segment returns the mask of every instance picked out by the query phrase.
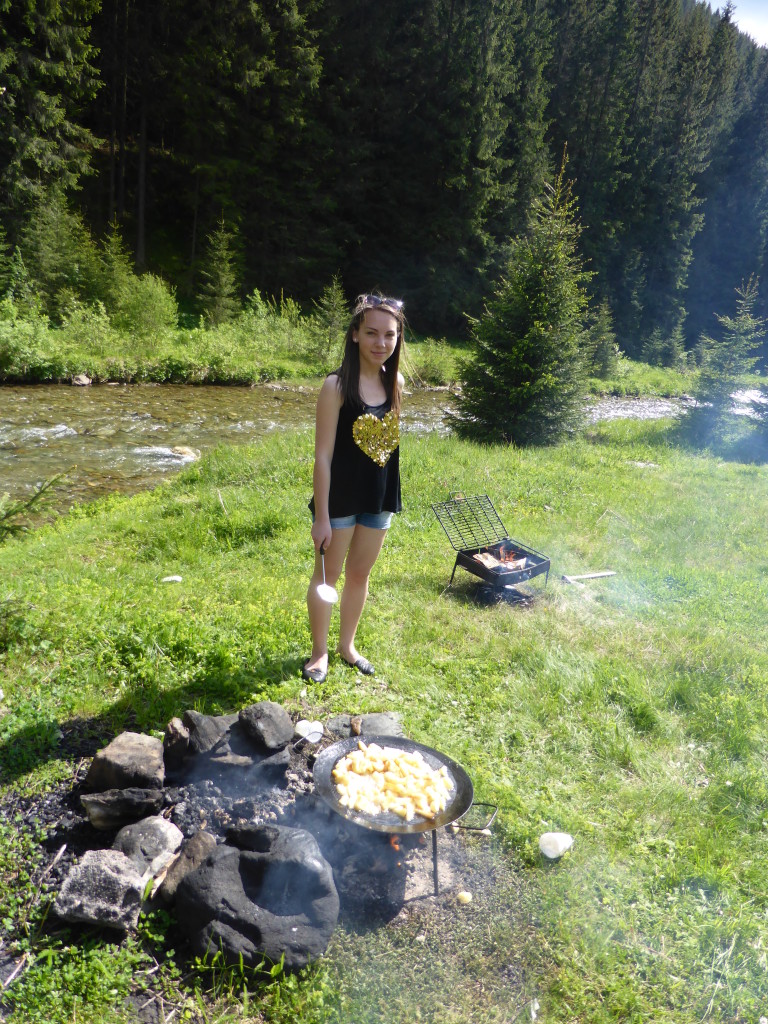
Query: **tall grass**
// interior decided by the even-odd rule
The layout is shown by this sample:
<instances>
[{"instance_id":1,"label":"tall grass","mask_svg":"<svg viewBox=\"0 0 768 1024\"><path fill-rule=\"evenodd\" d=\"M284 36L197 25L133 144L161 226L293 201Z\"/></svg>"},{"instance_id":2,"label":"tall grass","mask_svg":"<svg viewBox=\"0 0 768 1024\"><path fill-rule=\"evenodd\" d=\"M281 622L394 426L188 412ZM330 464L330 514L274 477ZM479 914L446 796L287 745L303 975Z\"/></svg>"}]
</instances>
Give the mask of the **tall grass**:
<instances>
[{"instance_id":1,"label":"tall grass","mask_svg":"<svg viewBox=\"0 0 768 1024\"><path fill-rule=\"evenodd\" d=\"M255 292L240 314L230 321L215 327L202 323L187 327L163 326L142 333L133 327L121 329L101 305L70 304L63 325L53 326L41 312L21 312L10 299L0 300L0 383L66 382L83 373L94 381L241 384L275 380L308 379L331 371L341 362L341 335L334 320L329 334L328 311L318 310L305 315L290 299L265 301ZM455 386L461 381L460 360L473 350L469 340L409 336L402 368L411 386ZM680 396L692 392L696 374L646 365L621 357L609 379L591 378L588 389L595 394L627 396Z\"/></svg>"},{"instance_id":2,"label":"tall grass","mask_svg":"<svg viewBox=\"0 0 768 1024\"><path fill-rule=\"evenodd\" d=\"M376 677L361 679L333 659L326 683L308 688L299 673L310 644L303 597L312 562L306 502L311 490L312 432L270 436L258 448L221 449L154 492L79 508L60 521L0 548L0 601L3 685L0 750L5 798L71 778L72 767L60 751L60 739L85 728L98 746L124 727L155 731L187 706L220 713L264 697L313 715L390 709L402 714L408 735L444 750L468 767L478 799L501 806L493 848L504 881L482 914L455 921L444 909L439 937L428 930L424 946L406 925L360 935L338 932L322 968L329 999L295 1020L415 1021L469 1021L480 991L487 1020L516 1021L538 999L541 1019L564 1021L757 1021L767 1004L768 786L766 770L768 567L764 536L768 505L768 470L676 447L669 423L622 421L597 427L563 447L524 450L476 445L433 436L407 437L402 454L405 504L375 570L358 646L377 665ZM463 571L445 594L454 555L429 505L458 491L489 494L512 536L550 555L553 569L531 607L477 605L474 579ZM537 836L548 830L567 830L577 839L571 852L555 866L540 859ZM560 576L610 568L617 576L573 587ZM217 1003L220 1020L238 1019L243 1005ZM428 996L424 972L430 972L441 999ZM308 994L317 975L297 982ZM181 575L181 584L162 584L167 575ZM472 941L486 954L470 956Z\"/></svg>"}]
</instances>

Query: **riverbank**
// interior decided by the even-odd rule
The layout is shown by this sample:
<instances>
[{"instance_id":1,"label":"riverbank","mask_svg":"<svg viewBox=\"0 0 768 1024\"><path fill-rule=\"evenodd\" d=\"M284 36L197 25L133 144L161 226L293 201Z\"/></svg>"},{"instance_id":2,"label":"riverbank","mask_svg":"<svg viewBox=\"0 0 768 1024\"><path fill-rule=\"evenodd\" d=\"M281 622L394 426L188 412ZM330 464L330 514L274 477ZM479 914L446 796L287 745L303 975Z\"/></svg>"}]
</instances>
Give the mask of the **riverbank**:
<instances>
[{"instance_id":1,"label":"riverbank","mask_svg":"<svg viewBox=\"0 0 768 1024\"><path fill-rule=\"evenodd\" d=\"M146 335L118 331L101 308L77 307L62 327L53 327L45 316L28 313L23 318L8 301L0 304L0 385L86 382L128 384L145 383L231 385L249 385L268 382L300 384L319 379L339 364L343 339L340 335L330 336L310 317L301 316L294 304L251 304L230 323L215 328L201 324L192 328L158 329ZM461 379L460 361L472 353L469 340L408 336L403 368L409 387L453 386ZM595 395L682 397L690 391L693 374L620 358L611 379L591 379L589 389Z\"/></svg>"},{"instance_id":2,"label":"riverbank","mask_svg":"<svg viewBox=\"0 0 768 1024\"><path fill-rule=\"evenodd\" d=\"M124 727L156 731L183 708L228 713L255 699L273 699L308 716L387 710L402 714L407 735L444 751L468 768L477 798L501 808L476 875L461 879L461 888L493 896L463 910L445 893L436 930L424 915L360 935L341 929L318 967L269 993L236 977L209 988L200 973L181 978L173 926L155 920L144 929L144 948L155 959L135 976L159 987L195 1020L276 1020L410 1023L418 1017L443 1024L476 1019L510 1022L529 1016L536 1000L540 1020L689 1022L758 1020L768 1002L762 954L768 940L764 689L768 670L763 628L768 612L764 526L768 512L768 470L680 448L670 421L621 421L592 425L584 437L554 449L490 449L427 433L410 437L403 449L405 512L397 519L376 572L358 646L377 666L377 676L360 679L335 660L323 686L307 687L299 673L309 642L303 598L312 558L304 498L311 492L311 431L270 434L256 447L218 449L153 492L82 506L50 526L0 547L0 660L4 692L0 730L3 808L74 780L73 751L92 752ZM76 1019L118 1019L141 943L117 945L95 935L84 944L39 930L48 898L37 886L46 860L33 867L32 823L9 817L0 822L4 949L24 965L3 998L22 1020L70 1021ZM455 556L429 506L455 491L489 494L512 536L552 558L549 583L533 582L530 606L477 604L474 579L459 569L453 590L443 594ZM543 862L536 846L541 832L563 830L576 837L573 849L556 865ZM618 574L580 586L564 584L560 576L606 569Z\"/></svg>"}]
</instances>

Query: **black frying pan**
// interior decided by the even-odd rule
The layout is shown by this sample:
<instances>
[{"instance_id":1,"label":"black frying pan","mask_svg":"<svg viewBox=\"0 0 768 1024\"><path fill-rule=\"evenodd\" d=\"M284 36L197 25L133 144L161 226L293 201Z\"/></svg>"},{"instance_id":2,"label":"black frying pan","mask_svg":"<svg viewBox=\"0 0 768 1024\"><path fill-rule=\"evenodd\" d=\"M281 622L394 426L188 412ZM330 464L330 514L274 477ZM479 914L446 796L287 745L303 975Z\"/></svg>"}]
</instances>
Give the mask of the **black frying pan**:
<instances>
[{"instance_id":1,"label":"black frying pan","mask_svg":"<svg viewBox=\"0 0 768 1024\"><path fill-rule=\"evenodd\" d=\"M473 803L473 785L468 775L462 767L444 754L410 739L393 736L355 736L340 741L326 748L318 754L314 765L313 776L316 793L339 814L346 819L372 830L398 834L425 832L447 825L461 817ZM337 789L332 777L332 771L338 761L348 753L357 748L361 739L366 745L373 743L410 752L418 751L433 770L446 766L454 787L449 802L445 809L430 819L417 816L407 822L392 812L385 812L375 815L363 813L344 806L339 802Z\"/></svg>"}]
</instances>

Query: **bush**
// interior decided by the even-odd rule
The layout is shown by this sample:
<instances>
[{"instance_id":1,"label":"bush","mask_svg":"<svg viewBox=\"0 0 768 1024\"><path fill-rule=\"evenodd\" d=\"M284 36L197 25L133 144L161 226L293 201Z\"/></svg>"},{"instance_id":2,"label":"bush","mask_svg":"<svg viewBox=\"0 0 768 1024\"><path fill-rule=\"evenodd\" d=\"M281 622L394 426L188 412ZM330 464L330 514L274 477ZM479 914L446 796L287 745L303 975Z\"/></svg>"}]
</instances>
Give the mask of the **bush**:
<instances>
[{"instance_id":1,"label":"bush","mask_svg":"<svg viewBox=\"0 0 768 1024\"><path fill-rule=\"evenodd\" d=\"M12 298L0 299L0 380L7 382L19 381L36 382L65 379L68 375L67 355L56 342L46 315L38 311L30 312L23 316Z\"/></svg>"},{"instance_id":2,"label":"bush","mask_svg":"<svg viewBox=\"0 0 768 1024\"><path fill-rule=\"evenodd\" d=\"M555 181L534 204L529 234L513 239L506 275L473 328L476 358L464 365L464 387L460 402L462 418L455 423L460 433L474 439L522 444L555 442L582 419L586 387L582 347L587 300L585 285L591 275L584 271L577 249L580 231L570 184L565 181L565 160Z\"/></svg>"},{"instance_id":3,"label":"bush","mask_svg":"<svg viewBox=\"0 0 768 1024\"><path fill-rule=\"evenodd\" d=\"M150 272L139 276L134 275L121 290L118 296L118 302L113 320L116 326L140 336L155 335L174 330L178 323L178 308L174 292L162 279Z\"/></svg>"},{"instance_id":4,"label":"bush","mask_svg":"<svg viewBox=\"0 0 768 1024\"><path fill-rule=\"evenodd\" d=\"M454 358L445 339L427 338L416 343L409 343L405 355L402 368L406 378L412 379L416 384L436 386L446 385L454 381Z\"/></svg>"},{"instance_id":5,"label":"bush","mask_svg":"<svg viewBox=\"0 0 768 1024\"><path fill-rule=\"evenodd\" d=\"M57 345L63 344L77 349L91 357L96 358L109 355L116 346L116 336L103 303L99 302L92 305L84 305L76 300L72 300L63 312L63 321L61 329L57 333ZM87 367L93 376L93 364Z\"/></svg>"},{"instance_id":6,"label":"bush","mask_svg":"<svg viewBox=\"0 0 768 1024\"><path fill-rule=\"evenodd\" d=\"M114 225L111 233L104 241L101 253L101 294L113 325L119 330L143 337L162 333L176 328L178 323L178 309L174 292L162 279L150 273L137 275L125 250L118 230Z\"/></svg>"}]
</instances>

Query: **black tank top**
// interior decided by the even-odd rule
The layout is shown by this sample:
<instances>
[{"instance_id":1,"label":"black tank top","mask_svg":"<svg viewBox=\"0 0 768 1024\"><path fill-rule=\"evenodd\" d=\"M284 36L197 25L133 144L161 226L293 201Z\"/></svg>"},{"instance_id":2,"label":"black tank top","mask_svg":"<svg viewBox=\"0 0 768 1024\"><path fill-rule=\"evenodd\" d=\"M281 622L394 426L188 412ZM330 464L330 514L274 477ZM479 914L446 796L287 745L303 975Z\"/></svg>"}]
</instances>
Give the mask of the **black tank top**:
<instances>
[{"instance_id":1,"label":"black tank top","mask_svg":"<svg viewBox=\"0 0 768 1024\"><path fill-rule=\"evenodd\" d=\"M399 417L390 409L392 404L388 401L378 406L357 406L353 409L346 403L340 408L331 466L331 478L329 496L329 517L334 518L365 513L400 512L402 507L399 468ZM314 497L309 505L314 514Z\"/></svg>"}]
</instances>

